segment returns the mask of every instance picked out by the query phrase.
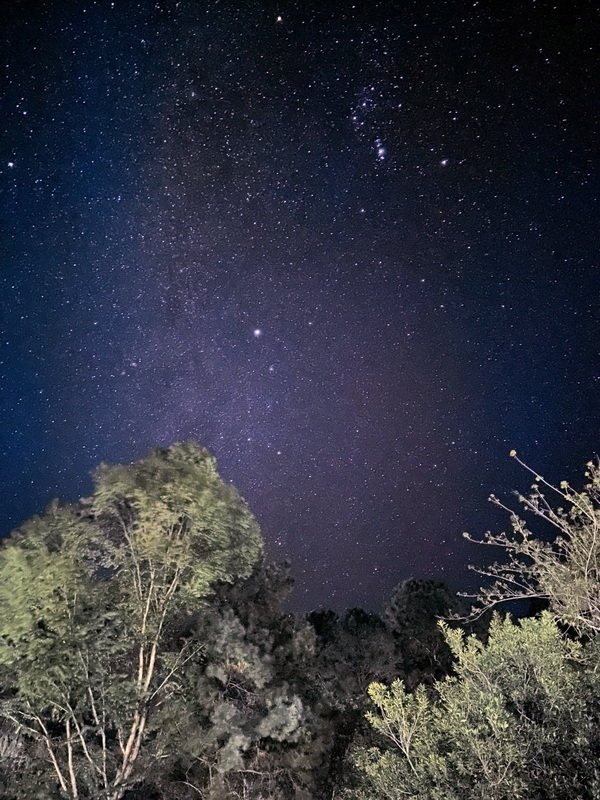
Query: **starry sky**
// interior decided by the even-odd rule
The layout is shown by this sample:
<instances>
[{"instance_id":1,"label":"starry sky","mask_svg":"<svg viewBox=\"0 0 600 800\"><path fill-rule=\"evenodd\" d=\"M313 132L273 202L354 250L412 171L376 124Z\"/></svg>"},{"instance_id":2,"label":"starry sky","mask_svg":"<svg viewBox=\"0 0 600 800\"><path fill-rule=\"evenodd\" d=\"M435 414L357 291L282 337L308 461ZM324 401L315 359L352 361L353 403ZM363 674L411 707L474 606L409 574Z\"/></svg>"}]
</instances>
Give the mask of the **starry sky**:
<instances>
[{"instance_id":1,"label":"starry sky","mask_svg":"<svg viewBox=\"0 0 600 800\"><path fill-rule=\"evenodd\" d=\"M140 458L154 445L194 438L216 454L222 475L237 485L261 523L271 557L291 560L296 581L291 607L379 607L397 583L409 577L438 577L458 589L473 585L467 562L484 563L487 555L460 535L507 527L486 497L529 487L530 479L507 454L511 448L548 478L579 481L585 461L599 451L600 386L598 278L599 26L593 3L492 0L354 0L142 0L15 2L2 28L2 138L0 149L2 220L0 392L1 534L5 534L57 496L71 501L91 491L90 471L101 461L124 462Z\"/></svg>"}]
</instances>

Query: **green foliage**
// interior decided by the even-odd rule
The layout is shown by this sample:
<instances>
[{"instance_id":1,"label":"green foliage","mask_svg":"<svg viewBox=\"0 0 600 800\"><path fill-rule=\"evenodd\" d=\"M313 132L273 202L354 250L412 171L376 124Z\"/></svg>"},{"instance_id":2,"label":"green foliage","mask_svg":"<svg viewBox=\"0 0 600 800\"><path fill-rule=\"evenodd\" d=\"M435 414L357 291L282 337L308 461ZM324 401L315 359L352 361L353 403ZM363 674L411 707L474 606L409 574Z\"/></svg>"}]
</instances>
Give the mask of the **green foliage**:
<instances>
[{"instance_id":1,"label":"green foliage","mask_svg":"<svg viewBox=\"0 0 600 800\"><path fill-rule=\"evenodd\" d=\"M478 638L441 626L456 659L455 674L435 683L432 692L421 686L410 694L399 679L388 687L374 683L368 692L377 710L367 715L374 729L386 738L387 746L360 750L355 761L367 780L358 797L385 800L420 798L424 800L519 800L557 800L561 798L600 798L595 751L599 720L596 700L600 687L595 671L585 669L587 654L580 644L565 639L547 612L538 620L524 620L518 625L495 616L486 646Z\"/></svg>"},{"instance_id":2,"label":"green foliage","mask_svg":"<svg viewBox=\"0 0 600 800\"><path fill-rule=\"evenodd\" d=\"M186 443L155 451L142 461L123 467L102 466L96 471L94 497L74 508L61 508L55 502L44 515L29 522L0 549L0 672L5 690L0 712L23 744L21 751L24 764L11 789L16 797L35 797L34 783L42 782L47 796L117 800L177 741L172 729L163 732L158 724L167 701L179 706L182 718L189 717L182 691L183 667L199 655L201 644L176 633L177 621L204 601L215 584L248 575L262 552L262 539L255 520L233 488L219 478L213 457L196 444Z\"/></svg>"},{"instance_id":3,"label":"green foliage","mask_svg":"<svg viewBox=\"0 0 600 800\"><path fill-rule=\"evenodd\" d=\"M22 660L33 662L50 655L57 637L67 637L72 633L73 621L81 615L85 607L86 598L92 590L84 559L90 542L89 525L80 520L74 509L60 507L53 503L44 518L35 518L24 526L0 552L0 608L0 663L10 665ZM55 636L49 636L47 631L52 631Z\"/></svg>"},{"instance_id":4,"label":"green foliage","mask_svg":"<svg viewBox=\"0 0 600 800\"><path fill-rule=\"evenodd\" d=\"M194 443L188 442L152 452L146 459L128 466L100 466L95 475L95 490L92 506L95 517L113 533L109 564L115 566L118 573L126 573L122 592L132 591L136 598L136 572L140 568L149 574L153 569L162 577L177 573L179 580L176 592L183 602L205 597L215 581L230 581L237 577L248 575L261 552L262 542L258 526L234 488L223 482L217 472L215 459L205 450ZM122 557L124 543L127 559Z\"/></svg>"},{"instance_id":5,"label":"green foliage","mask_svg":"<svg viewBox=\"0 0 600 800\"><path fill-rule=\"evenodd\" d=\"M538 476L524 507L559 531L554 543L537 540L517 516L512 515L513 533L485 540L509 552L509 563L488 570L498 581L482 598L484 608L514 596L547 598L551 612L517 624L495 617L483 638L438 621L465 613L445 585L431 580L406 580L395 589L381 616L360 610L314 612L305 618L286 613L281 606L292 584L288 566L264 562L259 528L238 493L219 478L213 458L198 445L188 443L153 451L146 459L126 466L102 466L96 471L94 496L67 508L53 502L45 514L28 522L0 547L0 795L10 800L236 800L332 800L343 796L362 800L600 800L600 639L599 568L600 478L596 466L588 465L590 482L579 494L564 484L557 490ZM563 507L553 510L539 486L558 492ZM347 757L352 740L357 773L348 776ZM580 643L566 638L558 623L584 636Z\"/></svg>"},{"instance_id":6,"label":"green foliage","mask_svg":"<svg viewBox=\"0 0 600 800\"><path fill-rule=\"evenodd\" d=\"M170 800L203 796L208 799L243 797L249 799L331 798L335 782L346 769L344 755L366 708L365 691L371 680L390 680L402 667L401 645L408 636L416 644L421 636L433 633L449 653L436 624L436 613L447 612L446 598L453 597L440 583L411 581L411 590L403 594L406 619L412 614L422 622L417 632L408 625L393 634L380 617L355 608L339 617L331 612L314 613L305 621L280 610L291 583L288 567L261 562L247 579L219 585L209 603L195 614L191 625L193 640L203 643L202 655L185 664L181 696L188 699L184 709L178 705L172 713L170 706L157 721L164 737L169 729L179 744L176 755L162 759L160 771L147 772L146 792L154 791ZM439 597L439 604L433 600L424 607L424 597Z\"/></svg>"},{"instance_id":7,"label":"green foliage","mask_svg":"<svg viewBox=\"0 0 600 800\"><path fill-rule=\"evenodd\" d=\"M247 580L218 586L211 602L195 614L192 623L193 637L204 644L201 658L189 661L184 670L184 695L188 698L189 724L176 754L162 762L162 772L148 777L147 788L156 788L163 797L187 799L201 795L210 800L238 797L277 800L317 797L318 782L322 776L324 755L319 733L323 726L311 707L310 684L307 676L314 654L314 637L308 623L282 611L280 605L291 584L287 566L259 563ZM164 722L167 728L181 724L177 714Z\"/></svg>"}]
</instances>

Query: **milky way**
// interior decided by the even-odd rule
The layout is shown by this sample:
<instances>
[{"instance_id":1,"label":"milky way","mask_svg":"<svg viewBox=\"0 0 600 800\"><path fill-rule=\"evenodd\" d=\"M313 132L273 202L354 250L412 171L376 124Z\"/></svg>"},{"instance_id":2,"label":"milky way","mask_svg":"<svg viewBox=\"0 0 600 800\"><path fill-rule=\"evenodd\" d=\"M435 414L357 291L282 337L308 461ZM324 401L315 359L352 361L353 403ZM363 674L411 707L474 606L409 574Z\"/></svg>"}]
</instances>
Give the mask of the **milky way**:
<instances>
[{"instance_id":1,"label":"milky way","mask_svg":"<svg viewBox=\"0 0 600 800\"><path fill-rule=\"evenodd\" d=\"M99 461L122 462L142 457L151 446L194 437L216 454L222 474L240 489L262 525L271 557L291 559L296 580L294 608L378 606L397 582L409 577L440 577L456 588L469 585L466 564L483 556L459 535L506 524L486 503L487 494L527 488L528 479L507 456L511 448L548 477L578 480L584 464L598 449L598 119L598 31L589 5L536 3L224 2L83 2L17 4L3 30L5 135L0 150L5 252L2 273L2 533L8 531L57 496L70 501L90 491L89 473Z\"/></svg>"}]
</instances>

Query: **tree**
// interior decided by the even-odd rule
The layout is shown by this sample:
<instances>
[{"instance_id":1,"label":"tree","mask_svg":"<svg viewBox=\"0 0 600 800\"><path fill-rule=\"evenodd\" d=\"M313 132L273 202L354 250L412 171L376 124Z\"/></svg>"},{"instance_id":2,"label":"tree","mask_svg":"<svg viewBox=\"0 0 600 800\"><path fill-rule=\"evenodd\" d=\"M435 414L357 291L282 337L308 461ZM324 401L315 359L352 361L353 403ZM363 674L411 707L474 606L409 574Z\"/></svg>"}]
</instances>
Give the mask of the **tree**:
<instances>
[{"instance_id":1,"label":"tree","mask_svg":"<svg viewBox=\"0 0 600 800\"><path fill-rule=\"evenodd\" d=\"M510 559L479 572L495 579L493 586L481 589L478 608L468 617L473 620L506 600L543 599L550 608L537 619L525 619L517 626L496 616L492 621L487 644L441 625L455 659L454 675L434 684L432 693L422 685L410 694L402 682L372 685L369 691L378 711L369 715L370 724L389 741L386 748L359 749L356 759L366 778L363 798L454 800L469 798L554 800L572 798L600 799L600 772L596 769L600 726L598 657L600 620L600 470L591 462L586 473L589 483L578 493L563 481L558 489L537 474L530 496L516 495L527 511L556 530L554 540L535 537L523 520L492 496L491 500L511 513L512 534L486 535L483 543L503 548ZM546 496L548 490L560 497L561 505L555 510ZM580 643L567 639L564 626L584 637Z\"/></svg>"},{"instance_id":2,"label":"tree","mask_svg":"<svg viewBox=\"0 0 600 800\"><path fill-rule=\"evenodd\" d=\"M564 637L549 613L544 612L539 620L527 619L518 624L496 616L492 621L487 646L473 635L464 638L462 631L441 627L456 659L455 675L435 683L432 692L420 685L413 693L407 692L402 681L394 681L390 687L377 683L370 686L369 694L376 708L367 718L388 744L381 747L359 750L355 759L366 780L363 789L353 796L368 800L520 800L565 800L576 797L585 800L600 799L600 776L597 769L599 724L597 654Z\"/></svg>"},{"instance_id":3,"label":"tree","mask_svg":"<svg viewBox=\"0 0 600 800\"><path fill-rule=\"evenodd\" d=\"M248 575L262 552L262 539L256 522L237 492L219 478L213 456L195 443L185 443L152 452L147 458L127 466L100 466L95 475L94 497L74 507L61 507L55 501L42 517L36 517L11 536L0 551L0 675L4 689L0 713L23 740L24 766L11 791L20 798L63 796L73 799L119 800L154 759L161 759L174 743L161 735L159 720L170 702L185 706L180 679L185 664L197 656L197 648L182 632L180 619L192 613L207 598L214 583Z\"/></svg>"},{"instance_id":4,"label":"tree","mask_svg":"<svg viewBox=\"0 0 600 800\"><path fill-rule=\"evenodd\" d=\"M452 660L451 652L438 625L439 619L458 614L462 609L457 598L444 583L439 581L410 579L399 584L393 591L384 611L383 618L396 643L401 655L405 682L410 689L422 682L432 683L434 679L443 677L450 671Z\"/></svg>"},{"instance_id":5,"label":"tree","mask_svg":"<svg viewBox=\"0 0 600 800\"><path fill-rule=\"evenodd\" d=\"M284 612L280 606L292 585L288 565L260 561L247 579L218 585L208 604L195 615L192 624L193 635L205 645L200 658L191 659L184 667L182 680L188 700L185 707L185 735L179 737L180 745L146 773L142 797L157 796L174 800L191 800L201 795L206 800L244 799L249 800L310 800L322 796L319 791L327 764L324 755L322 720L314 714L309 676L314 666L314 630L304 619ZM171 704L169 716L161 719L164 735L182 724L182 712Z\"/></svg>"},{"instance_id":6,"label":"tree","mask_svg":"<svg viewBox=\"0 0 600 800\"><path fill-rule=\"evenodd\" d=\"M508 555L508 562L494 564L487 569L475 571L494 579L493 585L480 589L479 600L480 610L475 609L472 616L506 601L539 598L547 601L555 619L584 635L593 636L600 633L600 463L589 462L585 473L588 483L578 493L564 480L558 488L531 470L511 450L511 456L536 477L529 496L516 493L525 510L550 527L557 534L552 541L543 540L532 533L526 521L492 495L490 500L510 513L512 533L489 534L479 543L502 548ZM555 494L560 505L554 509L544 491Z\"/></svg>"}]
</instances>

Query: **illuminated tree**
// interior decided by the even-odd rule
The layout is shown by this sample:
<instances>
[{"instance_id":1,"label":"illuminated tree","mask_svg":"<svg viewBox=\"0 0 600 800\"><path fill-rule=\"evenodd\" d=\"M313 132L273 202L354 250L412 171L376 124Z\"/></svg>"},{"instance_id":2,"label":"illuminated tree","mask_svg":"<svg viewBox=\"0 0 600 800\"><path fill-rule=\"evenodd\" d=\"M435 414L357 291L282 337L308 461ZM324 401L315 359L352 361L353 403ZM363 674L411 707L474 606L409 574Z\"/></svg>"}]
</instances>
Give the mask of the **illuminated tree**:
<instances>
[{"instance_id":1,"label":"illuminated tree","mask_svg":"<svg viewBox=\"0 0 600 800\"><path fill-rule=\"evenodd\" d=\"M24 763L12 790L16 797L59 797L119 800L154 759L161 759L175 741L162 736L159 722L167 704L182 698L180 676L186 663L197 656L199 647L181 632L180 620L198 608L216 583L248 575L261 553L262 539L256 522L235 490L219 478L212 455L194 443L186 443L155 451L143 460L128 466L102 466L96 471L94 496L76 507L61 507L55 502L42 517L36 517L11 536L0 552L0 674L4 688L1 712L24 742Z\"/></svg>"},{"instance_id":2,"label":"illuminated tree","mask_svg":"<svg viewBox=\"0 0 600 800\"><path fill-rule=\"evenodd\" d=\"M512 534L487 534L482 543L502 548L509 559L477 572L494 579L493 585L480 589L479 605L469 617L475 619L502 602L540 598L550 607L539 619L526 619L517 625L496 616L491 624L488 643L441 625L455 659L455 675L435 683L432 692L421 685L411 694L400 680L388 687L372 683L369 693L378 710L368 716L373 728L387 739L387 747L358 750L356 760L366 779L360 798L446 800L489 798L495 800L579 798L593 800L600 798L597 743L600 731L598 657L600 622L600 471L598 465L589 462L584 489L578 493L565 482L556 487L537 474L529 496L516 495L526 511L555 531L555 537L541 538L533 534L524 520L492 496L492 501L511 513ZM583 636L583 642L571 642L564 633L564 626ZM546 495L549 491L561 499L555 509Z\"/></svg>"},{"instance_id":3,"label":"illuminated tree","mask_svg":"<svg viewBox=\"0 0 600 800\"><path fill-rule=\"evenodd\" d=\"M600 797L600 783L596 768L599 721L597 698L600 684L595 668L597 654L565 638L546 611L539 620L527 619L516 625L497 616L492 620L488 644L443 626L446 639L456 658L455 675L435 683L432 692L421 686L411 693L399 679L388 686L373 683L368 691L376 710L367 715L373 727L383 738L380 747L359 750L354 758L365 779L364 787L352 796L366 800L555 800L573 798L596 800Z\"/></svg>"}]
</instances>

